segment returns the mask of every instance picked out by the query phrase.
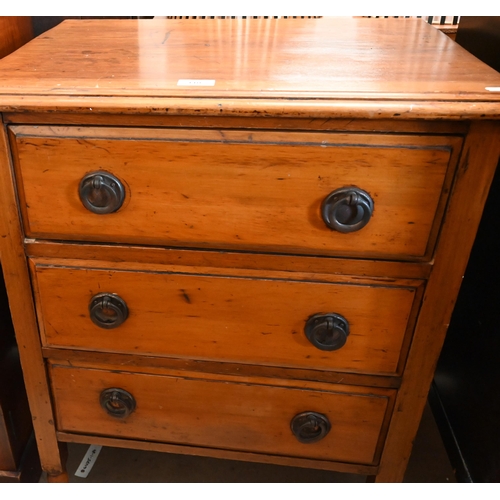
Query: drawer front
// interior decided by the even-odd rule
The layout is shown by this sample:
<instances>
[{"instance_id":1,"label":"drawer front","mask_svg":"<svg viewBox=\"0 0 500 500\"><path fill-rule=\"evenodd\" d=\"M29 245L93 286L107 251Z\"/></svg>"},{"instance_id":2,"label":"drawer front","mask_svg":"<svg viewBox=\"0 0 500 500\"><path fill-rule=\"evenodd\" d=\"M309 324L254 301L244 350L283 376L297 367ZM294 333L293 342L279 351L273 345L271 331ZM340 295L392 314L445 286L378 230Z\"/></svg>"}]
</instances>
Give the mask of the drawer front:
<instances>
[{"instance_id":1,"label":"drawer front","mask_svg":"<svg viewBox=\"0 0 500 500\"><path fill-rule=\"evenodd\" d=\"M11 128L26 230L30 237L255 250L309 254L417 258L430 255L438 229L449 181L446 176L453 149L457 150L461 140L453 137L386 136L345 134L214 131L189 131L64 128L15 126ZM96 214L86 208L80 198L79 190L83 177L95 171L111 173L122 185L123 191L111 195L106 187L94 180L83 183L86 199L105 194L118 197L106 207L118 210L107 214ZM352 230L354 220L369 221L361 229L345 234L327 226L324 216L331 224L338 220ZM356 198L349 194L328 198L335 190L356 187L365 193ZM322 215L323 204L328 199L326 216Z\"/></svg>"},{"instance_id":2,"label":"drawer front","mask_svg":"<svg viewBox=\"0 0 500 500\"><path fill-rule=\"evenodd\" d=\"M58 431L191 445L281 455L368 464L373 463L391 391L378 389L372 390L342 386L334 391L259 385L245 379L240 382L131 373L118 373L105 370L55 366L50 370ZM303 442L298 440L291 427L292 419L298 415L310 412L320 414L319 420L329 432L316 442ZM303 428L312 415L305 415L295 419L294 428L303 441L307 436ZM119 389L105 393L106 389ZM111 406L109 414L105 408Z\"/></svg>"},{"instance_id":3,"label":"drawer front","mask_svg":"<svg viewBox=\"0 0 500 500\"><path fill-rule=\"evenodd\" d=\"M39 265L34 268L43 341L46 346L212 360L329 370L334 369L368 373L396 373L412 308L418 306L415 287L358 285L218 276L70 268ZM94 318L107 312L101 302L103 293L119 297L127 304L128 316L123 323L111 329L92 321L90 311L94 308ZM342 328L329 316L313 326L312 338L320 343L319 349L306 337L305 326L314 322L308 318L317 315L341 315L348 323L349 329L345 344L336 350L323 350L328 338L322 340L322 335L342 335ZM122 313L114 309L113 315Z\"/></svg>"}]
</instances>

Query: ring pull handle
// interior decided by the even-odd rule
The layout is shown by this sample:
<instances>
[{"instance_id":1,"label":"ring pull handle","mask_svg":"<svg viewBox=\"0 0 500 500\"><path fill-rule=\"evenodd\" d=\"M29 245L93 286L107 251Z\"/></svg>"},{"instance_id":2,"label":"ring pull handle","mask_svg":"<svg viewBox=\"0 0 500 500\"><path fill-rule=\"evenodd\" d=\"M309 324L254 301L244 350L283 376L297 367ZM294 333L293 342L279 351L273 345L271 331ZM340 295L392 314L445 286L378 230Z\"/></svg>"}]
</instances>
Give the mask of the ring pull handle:
<instances>
[{"instance_id":1,"label":"ring pull handle","mask_svg":"<svg viewBox=\"0 0 500 500\"><path fill-rule=\"evenodd\" d=\"M291 430L299 442L307 444L311 444L319 441L325 437L329 432L331 428L331 425L326 415L314 412L308 411L296 415L291 421Z\"/></svg>"},{"instance_id":2,"label":"ring pull handle","mask_svg":"<svg viewBox=\"0 0 500 500\"><path fill-rule=\"evenodd\" d=\"M123 204L125 196L125 190L121 181L111 173L103 171L97 171L89 174L82 178L79 185L79 196L81 201L85 208L94 213L99 215L112 213L117 211Z\"/></svg>"},{"instance_id":3,"label":"ring pull handle","mask_svg":"<svg viewBox=\"0 0 500 500\"><path fill-rule=\"evenodd\" d=\"M373 201L368 193L356 187L347 187L338 189L329 194L322 203L322 217L324 222L330 229L345 233L357 231L367 225L373 213L374 205Z\"/></svg>"},{"instance_id":4,"label":"ring pull handle","mask_svg":"<svg viewBox=\"0 0 500 500\"><path fill-rule=\"evenodd\" d=\"M100 405L109 415L115 418L123 419L129 416L136 408L136 402L132 394L120 388L109 388L102 391L100 395Z\"/></svg>"},{"instance_id":5,"label":"ring pull handle","mask_svg":"<svg viewBox=\"0 0 500 500\"><path fill-rule=\"evenodd\" d=\"M121 325L128 317L129 311L126 303L119 295L108 293L100 293L93 296L89 305L89 311L91 320L98 326L105 329L112 329Z\"/></svg>"},{"instance_id":6,"label":"ring pull handle","mask_svg":"<svg viewBox=\"0 0 500 500\"><path fill-rule=\"evenodd\" d=\"M312 316L306 321L304 329L305 334L309 341L318 349L326 351L333 351L342 348L346 343L349 332L349 324L346 318L336 313L328 313L324 314L317 314Z\"/></svg>"}]
</instances>

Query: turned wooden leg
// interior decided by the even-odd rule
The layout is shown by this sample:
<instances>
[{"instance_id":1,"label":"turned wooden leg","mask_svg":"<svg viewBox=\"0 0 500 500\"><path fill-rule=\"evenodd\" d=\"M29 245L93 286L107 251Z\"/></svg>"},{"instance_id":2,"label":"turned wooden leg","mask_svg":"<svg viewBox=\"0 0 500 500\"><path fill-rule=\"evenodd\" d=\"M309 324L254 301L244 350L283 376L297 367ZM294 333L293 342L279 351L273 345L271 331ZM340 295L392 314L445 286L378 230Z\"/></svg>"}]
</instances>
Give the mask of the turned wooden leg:
<instances>
[{"instance_id":1,"label":"turned wooden leg","mask_svg":"<svg viewBox=\"0 0 500 500\"><path fill-rule=\"evenodd\" d=\"M50 483L65 483L69 482L69 477L67 471L65 471L57 475L47 474L47 482Z\"/></svg>"},{"instance_id":2,"label":"turned wooden leg","mask_svg":"<svg viewBox=\"0 0 500 500\"><path fill-rule=\"evenodd\" d=\"M68 457L68 448L66 443L59 442L58 445L59 451L62 467L62 471L55 471L47 472L47 482L52 483L62 483L69 482L69 476L66 469L66 465Z\"/></svg>"}]
</instances>

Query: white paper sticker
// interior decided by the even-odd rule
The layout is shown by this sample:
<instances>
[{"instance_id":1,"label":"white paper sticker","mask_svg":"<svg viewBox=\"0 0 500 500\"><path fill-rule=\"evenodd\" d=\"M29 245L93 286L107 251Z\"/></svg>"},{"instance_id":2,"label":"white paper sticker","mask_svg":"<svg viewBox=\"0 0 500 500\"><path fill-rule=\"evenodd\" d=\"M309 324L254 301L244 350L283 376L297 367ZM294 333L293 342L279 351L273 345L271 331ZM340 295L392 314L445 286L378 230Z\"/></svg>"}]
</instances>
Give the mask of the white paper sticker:
<instances>
[{"instance_id":1,"label":"white paper sticker","mask_svg":"<svg viewBox=\"0 0 500 500\"><path fill-rule=\"evenodd\" d=\"M81 462L75 473L75 476L86 478L90 472L103 446L95 445L91 445L88 450Z\"/></svg>"},{"instance_id":2,"label":"white paper sticker","mask_svg":"<svg viewBox=\"0 0 500 500\"><path fill-rule=\"evenodd\" d=\"M485 89L489 91L496 92L500 92L500 87L486 87Z\"/></svg>"},{"instance_id":3,"label":"white paper sticker","mask_svg":"<svg viewBox=\"0 0 500 500\"><path fill-rule=\"evenodd\" d=\"M215 80L205 79L179 79L177 83L177 86L214 86L215 84Z\"/></svg>"}]
</instances>

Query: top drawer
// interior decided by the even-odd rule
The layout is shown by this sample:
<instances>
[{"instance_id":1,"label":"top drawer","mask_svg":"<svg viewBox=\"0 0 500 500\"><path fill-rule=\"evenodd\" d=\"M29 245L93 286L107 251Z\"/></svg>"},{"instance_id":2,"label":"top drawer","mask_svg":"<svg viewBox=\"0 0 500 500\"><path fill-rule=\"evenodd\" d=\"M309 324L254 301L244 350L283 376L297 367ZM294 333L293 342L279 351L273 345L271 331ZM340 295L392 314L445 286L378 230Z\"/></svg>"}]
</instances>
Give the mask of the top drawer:
<instances>
[{"instance_id":1,"label":"top drawer","mask_svg":"<svg viewBox=\"0 0 500 500\"><path fill-rule=\"evenodd\" d=\"M26 234L30 237L39 238L214 248L324 255L349 255L363 257L415 259L430 258L449 189L452 168L461 145L461 138L451 137L318 133L148 129L12 126L10 129ZM115 212L97 215L84 206L82 198ZM121 207L116 180L106 184L105 172L113 175L123 187ZM349 192L328 198L332 192L347 187ZM100 173L83 184L82 179L92 172ZM341 231L328 227L325 218L334 226L336 220ZM354 231L359 221L368 220L364 227ZM358 196L352 194L355 187L362 190Z\"/></svg>"}]
</instances>

